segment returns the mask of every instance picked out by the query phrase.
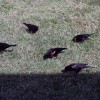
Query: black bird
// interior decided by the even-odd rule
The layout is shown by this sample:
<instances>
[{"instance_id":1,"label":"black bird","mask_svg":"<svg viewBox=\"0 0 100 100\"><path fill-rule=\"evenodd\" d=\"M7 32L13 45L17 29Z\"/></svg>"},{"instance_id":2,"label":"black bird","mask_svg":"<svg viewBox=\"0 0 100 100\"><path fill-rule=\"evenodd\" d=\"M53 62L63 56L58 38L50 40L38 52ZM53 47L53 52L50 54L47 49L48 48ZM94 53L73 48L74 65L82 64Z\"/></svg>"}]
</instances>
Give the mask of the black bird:
<instances>
[{"instance_id":1,"label":"black bird","mask_svg":"<svg viewBox=\"0 0 100 100\"><path fill-rule=\"evenodd\" d=\"M36 25L24 23L23 24L27 26L28 29L26 29L28 32L35 33L38 31L38 26Z\"/></svg>"},{"instance_id":2,"label":"black bird","mask_svg":"<svg viewBox=\"0 0 100 100\"><path fill-rule=\"evenodd\" d=\"M74 36L75 37L71 40L74 42L83 42L88 39L91 35L94 35L92 34L81 34Z\"/></svg>"},{"instance_id":3,"label":"black bird","mask_svg":"<svg viewBox=\"0 0 100 100\"><path fill-rule=\"evenodd\" d=\"M66 48L52 48L50 49L44 54L43 59L45 60L49 58L55 57L59 56L57 55L62 52L62 50L68 49Z\"/></svg>"},{"instance_id":4,"label":"black bird","mask_svg":"<svg viewBox=\"0 0 100 100\"><path fill-rule=\"evenodd\" d=\"M12 46L16 46L16 44L12 45L5 43L1 43L0 41L0 52L4 51L8 48Z\"/></svg>"},{"instance_id":5,"label":"black bird","mask_svg":"<svg viewBox=\"0 0 100 100\"><path fill-rule=\"evenodd\" d=\"M64 70L61 71L64 73L66 73L68 71L72 71L76 72L77 75L81 70L82 69L89 67L88 64L80 63L73 63L71 64L67 66L66 66Z\"/></svg>"}]
</instances>

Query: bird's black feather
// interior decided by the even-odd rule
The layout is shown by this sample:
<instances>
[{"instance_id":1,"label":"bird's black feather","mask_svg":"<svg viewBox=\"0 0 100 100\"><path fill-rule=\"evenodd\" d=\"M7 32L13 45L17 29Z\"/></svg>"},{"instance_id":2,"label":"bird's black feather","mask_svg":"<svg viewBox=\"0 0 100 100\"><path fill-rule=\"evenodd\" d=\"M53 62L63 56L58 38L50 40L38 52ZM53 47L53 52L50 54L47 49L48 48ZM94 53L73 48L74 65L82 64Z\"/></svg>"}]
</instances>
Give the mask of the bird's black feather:
<instances>
[{"instance_id":1,"label":"bird's black feather","mask_svg":"<svg viewBox=\"0 0 100 100\"><path fill-rule=\"evenodd\" d=\"M72 40L74 42L80 42L80 43L85 41L86 40L92 35L94 34L80 34L75 36L74 36Z\"/></svg>"},{"instance_id":2,"label":"bird's black feather","mask_svg":"<svg viewBox=\"0 0 100 100\"><path fill-rule=\"evenodd\" d=\"M57 55L62 52L62 50L68 49L66 48L52 48L50 49L44 54L43 59L45 60L49 58L55 57L59 56Z\"/></svg>"},{"instance_id":3,"label":"bird's black feather","mask_svg":"<svg viewBox=\"0 0 100 100\"><path fill-rule=\"evenodd\" d=\"M39 29L37 25L30 24L24 23L23 24L27 26L28 29L26 30L31 33L36 33L38 30Z\"/></svg>"},{"instance_id":4,"label":"bird's black feather","mask_svg":"<svg viewBox=\"0 0 100 100\"><path fill-rule=\"evenodd\" d=\"M5 43L1 43L0 41L0 52L1 52L12 46L16 46L16 44L12 45Z\"/></svg>"},{"instance_id":5,"label":"bird's black feather","mask_svg":"<svg viewBox=\"0 0 100 100\"><path fill-rule=\"evenodd\" d=\"M80 63L73 63L71 64L66 66L64 70L61 71L64 73L66 73L68 71L73 71L77 73L80 71L81 71L81 69L88 67L89 67L88 64Z\"/></svg>"}]
</instances>

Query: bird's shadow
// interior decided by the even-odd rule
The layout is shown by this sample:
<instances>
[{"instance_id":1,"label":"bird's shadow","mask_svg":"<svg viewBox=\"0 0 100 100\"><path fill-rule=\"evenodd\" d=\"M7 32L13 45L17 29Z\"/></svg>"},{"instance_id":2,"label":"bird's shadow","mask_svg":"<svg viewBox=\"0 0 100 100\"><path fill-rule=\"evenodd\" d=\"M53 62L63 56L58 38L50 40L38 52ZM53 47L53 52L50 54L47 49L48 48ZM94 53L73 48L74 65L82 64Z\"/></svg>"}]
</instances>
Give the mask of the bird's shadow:
<instances>
[{"instance_id":1,"label":"bird's shadow","mask_svg":"<svg viewBox=\"0 0 100 100\"><path fill-rule=\"evenodd\" d=\"M27 28L23 27L22 28L23 30L30 34L32 34L34 33Z\"/></svg>"},{"instance_id":2,"label":"bird's shadow","mask_svg":"<svg viewBox=\"0 0 100 100\"><path fill-rule=\"evenodd\" d=\"M76 98L80 98L82 100L87 100L91 98L93 99L91 100L99 100L100 90L100 73L82 74L83 73L78 74L78 77L76 77L65 74L60 73L56 74L36 74L32 73L34 74L1 74L0 77L0 100L73 100L73 96L74 98L74 100L79 100Z\"/></svg>"},{"instance_id":3,"label":"bird's shadow","mask_svg":"<svg viewBox=\"0 0 100 100\"><path fill-rule=\"evenodd\" d=\"M33 32L28 29L26 29L26 33L27 32L32 34Z\"/></svg>"},{"instance_id":4,"label":"bird's shadow","mask_svg":"<svg viewBox=\"0 0 100 100\"><path fill-rule=\"evenodd\" d=\"M5 52L12 52L14 50L12 49L10 50L5 50L0 52L0 54L3 54Z\"/></svg>"}]
</instances>

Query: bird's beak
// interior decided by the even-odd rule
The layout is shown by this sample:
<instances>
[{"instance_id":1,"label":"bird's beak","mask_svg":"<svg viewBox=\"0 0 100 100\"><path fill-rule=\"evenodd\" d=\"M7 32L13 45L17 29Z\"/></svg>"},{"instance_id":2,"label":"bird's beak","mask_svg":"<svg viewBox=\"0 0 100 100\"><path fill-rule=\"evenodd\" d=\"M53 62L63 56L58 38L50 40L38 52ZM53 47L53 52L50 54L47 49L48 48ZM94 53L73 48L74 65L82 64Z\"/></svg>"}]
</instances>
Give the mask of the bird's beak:
<instances>
[{"instance_id":1,"label":"bird's beak","mask_svg":"<svg viewBox=\"0 0 100 100\"><path fill-rule=\"evenodd\" d=\"M47 59L43 57L44 61L45 60Z\"/></svg>"}]
</instances>

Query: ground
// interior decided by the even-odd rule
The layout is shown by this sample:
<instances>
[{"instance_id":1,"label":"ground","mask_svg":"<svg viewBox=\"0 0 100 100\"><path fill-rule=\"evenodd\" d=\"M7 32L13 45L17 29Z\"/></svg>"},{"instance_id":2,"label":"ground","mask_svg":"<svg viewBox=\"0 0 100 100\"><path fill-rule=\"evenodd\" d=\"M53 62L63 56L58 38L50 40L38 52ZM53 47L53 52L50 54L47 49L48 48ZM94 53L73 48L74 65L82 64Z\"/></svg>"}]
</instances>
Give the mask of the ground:
<instances>
[{"instance_id":1,"label":"ground","mask_svg":"<svg viewBox=\"0 0 100 100\"><path fill-rule=\"evenodd\" d=\"M0 0L0 42L5 42L11 44L17 44L17 46L13 48L9 48L13 52L4 52L0 54L0 100L58 100L99 100L100 90L100 0ZM65 68L65 66L74 62L86 63L95 68L88 68L81 71L78 76L70 75L70 73L66 74L61 73L61 70ZM57 58L50 59L43 61L43 55L48 49L54 47L68 47L63 53L59 54ZM71 40L77 34L81 34L83 33L87 33L89 34L94 33L94 35L90 37L90 39L80 44L73 43ZM29 34L25 29L26 27L21 23L25 22L34 24L39 26L39 29L36 34Z\"/></svg>"}]
</instances>

